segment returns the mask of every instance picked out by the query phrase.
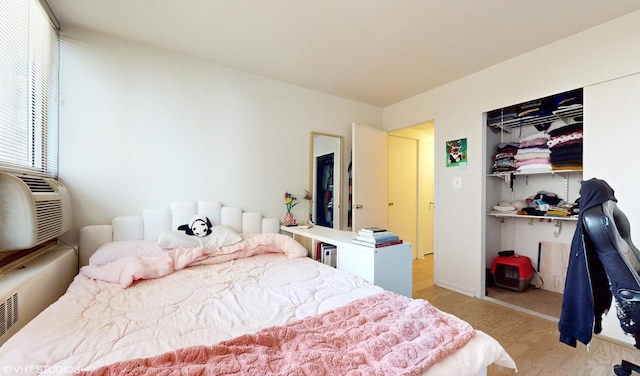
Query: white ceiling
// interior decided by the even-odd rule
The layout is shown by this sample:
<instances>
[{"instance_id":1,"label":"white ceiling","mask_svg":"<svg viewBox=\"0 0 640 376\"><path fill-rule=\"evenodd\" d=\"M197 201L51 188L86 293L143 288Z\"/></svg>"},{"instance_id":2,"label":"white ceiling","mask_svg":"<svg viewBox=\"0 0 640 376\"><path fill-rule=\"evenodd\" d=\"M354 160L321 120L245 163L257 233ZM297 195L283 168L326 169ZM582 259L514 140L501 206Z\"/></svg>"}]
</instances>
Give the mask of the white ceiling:
<instances>
[{"instance_id":1,"label":"white ceiling","mask_svg":"<svg viewBox=\"0 0 640 376\"><path fill-rule=\"evenodd\" d=\"M164 48L226 66L337 96L384 107L483 69L495 64L639 9L640 0L304 0L46 0L60 22L62 31L71 27L85 28Z\"/></svg>"}]
</instances>

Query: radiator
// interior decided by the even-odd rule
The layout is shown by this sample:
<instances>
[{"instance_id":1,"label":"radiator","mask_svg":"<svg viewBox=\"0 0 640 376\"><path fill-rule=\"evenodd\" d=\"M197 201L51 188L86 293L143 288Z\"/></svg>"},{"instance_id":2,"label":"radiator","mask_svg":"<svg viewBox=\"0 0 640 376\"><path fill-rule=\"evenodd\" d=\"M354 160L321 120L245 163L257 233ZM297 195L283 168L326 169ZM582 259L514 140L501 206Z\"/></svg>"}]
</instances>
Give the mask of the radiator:
<instances>
[{"instance_id":1,"label":"radiator","mask_svg":"<svg viewBox=\"0 0 640 376\"><path fill-rule=\"evenodd\" d=\"M0 274L0 346L2 344L37 315L62 295L78 272L77 253L73 248L62 244L58 244L48 251L30 260L23 265L19 267Z\"/></svg>"}]
</instances>

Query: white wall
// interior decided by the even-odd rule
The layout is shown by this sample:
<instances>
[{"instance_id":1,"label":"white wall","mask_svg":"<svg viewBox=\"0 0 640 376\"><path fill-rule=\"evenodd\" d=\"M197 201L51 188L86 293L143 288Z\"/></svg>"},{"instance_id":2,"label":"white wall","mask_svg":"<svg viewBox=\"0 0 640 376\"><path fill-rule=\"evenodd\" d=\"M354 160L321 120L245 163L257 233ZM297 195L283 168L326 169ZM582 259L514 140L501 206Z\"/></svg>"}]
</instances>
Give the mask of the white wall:
<instances>
[{"instance_id":1,"label":"white wall","mask_svg":"<svg viewBox=\"0 0 640 376\"><path fill-rule=\"evenodd\" d=\"M484 235L483 226L486 210L484 202L484 179L486 173L483 112L577 88L594 85L613 79L640 72L640 12L634 12L618 19L517 57L462 79L413 97L384 109L384 129L392 130L434 119L436 126L436 225L435 278L437 284L471 295L482 296L485 262L483 254ZM636 174L622 172L617 176L610 176L614 171L607 170L605 162L592 167L587 164L594 159L606 159L616 163L615 153L608 154L602 151L616 148L591 135L609 130L624 129L623 137L631 143L640 138L640 127L614 123L590 122L589 107L604 106L589 100L589 92L585 90L585 178L605 174L628 187L635 187L640 181ZM468 144L468 169L445 168L445 141L466 137ZM453 176L462 176L462 189L451 189ZM631 199L638 201L637 195Z\"/></svg>"},{"instance_id":2,"label":"white wall","mask_svg":"<svg viewBox=\"0 0 640 376\"><path fill-rule=\"evenodd\" d=\"M65 30L61 34L60 132L60 177L71 193L75 228L64 239L75 243L78 228L85 225L110 223L112 217L118 215L139 215L144 208L166 207L174 200L216 199L227 205L237 205L248 211L259 211L266 215L282 218L285 212L283 195L286 190L297 193L309 186L309 134L311 130L343 135L348 146L351 142L351 125L354 121L378 126L382 125L382 109L308 90L140 44L80 30ZM305 219L307 214L306 204L294 207L296 218Z\"/></svg>"}]
</instances>

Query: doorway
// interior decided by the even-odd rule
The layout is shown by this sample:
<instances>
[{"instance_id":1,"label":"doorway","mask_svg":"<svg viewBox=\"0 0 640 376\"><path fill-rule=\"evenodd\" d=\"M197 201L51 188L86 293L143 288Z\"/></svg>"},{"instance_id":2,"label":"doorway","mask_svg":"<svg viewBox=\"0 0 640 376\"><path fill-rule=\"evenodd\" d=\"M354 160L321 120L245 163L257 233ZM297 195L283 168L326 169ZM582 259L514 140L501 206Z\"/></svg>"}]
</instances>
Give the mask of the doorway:
<instances>
[{"instance_id":1,"label":"doorway","mask_svg":"<svg viewBox=\"0 0 640 376\"><path fill-rule=\"evenodd\" d=\"M389 204L403 198L389 198L387 192L396 190L387 185L396 183L402 179L389 179L389 168L395 171L395 167L389 167L389 139L395 136L417 140L418 157L417 182L417 201L412 210L418 209L417 220L411 225L417 232L416 240L412 240L413 259L421 259L426 255L433 255L430 269L435 273L433 265L438 263L434 245L435 187L435 121L430 121L389 132L357 123L352 124L352 174L353 184L351 206L353 210L352 229L372 226L385 227L395 232L403 225L389 223ZM402 161L402 157L394 159ZM382 181L387 184L378 184Z\"/></svg>"},{"instance_id":2,"label":"doorway","mask_svg":"<svg viewBox=\"0 0 640 376\"><path fill-rule=\"evenodd\" d=\"M413 259L418 259L421 255L418 239L419 226L418 217L419 208L418 201L418 166L419 160L418 155L418 139L400 136L390 133L388 137L388 171L387 175L388 183L387 191L388 199L387 217L389 230L390 229L406 242L410 242L413 246Z\"/></svg>"},{"instance_id":3,"label":"doorway","mask_svg":"<svg viewBox=\"0 0 640 376\"><path fill-rule=\"evenodd\" d=\"M414 218L413 233L416 239L412 240L414 246L414 288L423 288L433 284L434 278L434 252L435 178L435 160L434 143L435 125L434 121L431 121L389 132L389 200L389 204L394 203L389 208L389 228L394 228L398 226L408 226L393 218ZM393 170L407 169L407 163L402 162L411 159L411 166L415 160L415 167L410 166L408 170L413 170L414 176L407 179L392 179ZM408 214L397 213L402 206L397 204L398 196L413 195L413 207L406 208ZM406 183L413 186L406 190ZM397 142L399 138L405 139L405 141ZM406 171L402 173L410 174L412 172ZM404 164L400 167L393 164Z\"/></svg>"},{"instance_id":4,"label":"doorway","mask_svg":"<svg viewBox=\"0 0 640 376\"><path fill-rule=\"evenodd\" d=\"M411 164L415 163L415 167L410 168L416 176L405 179L389 179L388 190L394 197L389 196L389 204L394 203L390 207L389 218L389 228L400 227L409 225L393 219L404 216L405 218L416 217L414 226L415 230L414 251L414 258L421 258L425 255L434 254L434 233L435 193L434 189L435 173L434 137L435 125L434 121L430 121L394 131L389 132L390 140L395 140L389 142L389 178L394 173L390 170L396 171L406 169L407 159L411 159ZM398 213L391 214L391 208L397 208L397 201L410 194L413 204L406 208L406 214ZM396 142L400 138L406 141ZM414 150L408 155L408 150ZM413 185L407 188L406 184ZM411 174L407 171L402 173Z\"/></svg>"}]
</instances>

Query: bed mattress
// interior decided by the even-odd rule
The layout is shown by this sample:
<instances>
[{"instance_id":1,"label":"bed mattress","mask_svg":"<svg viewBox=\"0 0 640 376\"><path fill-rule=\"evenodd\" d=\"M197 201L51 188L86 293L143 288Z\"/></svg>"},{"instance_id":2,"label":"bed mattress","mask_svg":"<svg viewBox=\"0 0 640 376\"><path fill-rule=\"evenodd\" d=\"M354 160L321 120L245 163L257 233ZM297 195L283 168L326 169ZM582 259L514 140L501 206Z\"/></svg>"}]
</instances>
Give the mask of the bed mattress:
<instances>
[{"instance_id":1,"label":"bed mattress","mask_svg":"<svg viewBox=\"0 0 640 376\"><path fill-rule=\"evenodd\" d=\"M122 288L117 284L91 279L81 275L76 276L65 295L34 319L0 348L0 370L8 375L69 374L81 369L89 370L127 359L152 356L197 344L213 344L272 326L283 325L342 306L355 300L379 293L383 290L361 279L305 257L290 259L280 254L264 254L217 264L189 267L160 278L138 281L128 288ZM474 375L493 362L509 367L514 366L510 357L495 340L478 330L472 340L448 358L432 366L424 375Z\"/></svg>"}]
</instances>

